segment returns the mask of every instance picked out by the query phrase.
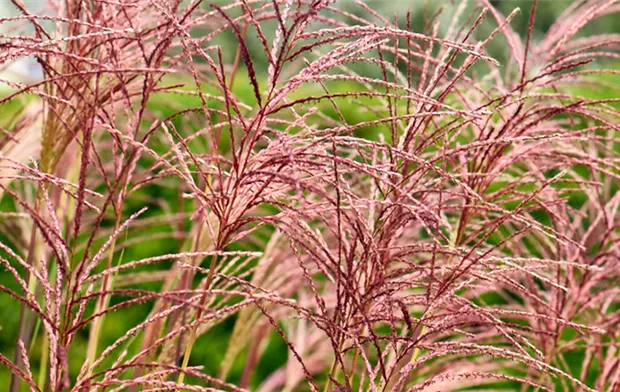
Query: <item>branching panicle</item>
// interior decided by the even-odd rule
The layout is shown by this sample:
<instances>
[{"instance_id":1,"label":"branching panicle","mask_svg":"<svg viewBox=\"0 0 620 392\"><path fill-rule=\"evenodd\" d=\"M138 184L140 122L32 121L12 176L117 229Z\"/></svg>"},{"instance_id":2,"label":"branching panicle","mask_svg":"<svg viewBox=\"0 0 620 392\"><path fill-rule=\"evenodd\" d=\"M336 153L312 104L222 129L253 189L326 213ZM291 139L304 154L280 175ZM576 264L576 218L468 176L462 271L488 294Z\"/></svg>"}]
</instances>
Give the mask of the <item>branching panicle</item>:
<instances>
[{"instance_id":1,"label":"branching panicle","mask_svg":"<svg viewBox=\"0 0 620 392\"><path fill-rule=\"evenodd\" d=\"M479 0L480 8L459 3L446 27L441 16L453 8L387 15L360 1L355 14L324 0L237 0L212 4L168 0L72 1L49 0L41 10L13 0L18 16L0 17L0 107L5 115L0 121L0 303L2 314L20 313L19 323L1 332L15 343L0 342L0 383L10 380L9 391L247 391L413 391L481 389L620 391L620 191L620 116L617 94L619 36L612 34L585 36L585 25L619 10L617 0L573 1L546 32L540 31L542 3L505 15L488 0ZM38 76L11 75L27 58L36 59ZM527 21L523 32L510 25L520 17ZM497 46L505 45L506 59L498 55Z\"/></svg>"}]
</instances>

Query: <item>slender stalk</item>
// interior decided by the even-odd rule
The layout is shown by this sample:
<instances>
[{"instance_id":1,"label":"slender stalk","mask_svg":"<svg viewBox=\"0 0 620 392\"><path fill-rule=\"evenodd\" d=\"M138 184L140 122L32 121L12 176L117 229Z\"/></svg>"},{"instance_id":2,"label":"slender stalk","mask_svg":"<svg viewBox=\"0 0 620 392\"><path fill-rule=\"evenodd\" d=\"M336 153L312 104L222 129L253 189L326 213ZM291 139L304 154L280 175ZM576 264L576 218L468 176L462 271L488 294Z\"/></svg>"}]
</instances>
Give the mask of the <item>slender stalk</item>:
<instances>
[{"instance_id":1,"label":"slender stalk","mask_svg":"<svg viewBox=\"0 0 620 392\"><path fill-rule=\"evenodd\" d=\"M92 365L94 362L97 355L99 341L102 327L106 315L102 315L94 320L89 337L87 349L87 361L89 362L89 366L87 374L90 376L93 371ZM110 299L110 295L103 295L98 299L94 314L98 314L104 311L108 307ZM107 292L113 288L114 280L113 276L106 275L103 282L101 289L102 292ZM113 241L110 247L108 258L108 269L112 267L112 263L116 241ZM120 214L118 214L115 220L114 231L115 233L120 226ZM121 261L119 258L119 265Z\"/></svg>"},{"instance_id":2,"label":"slender stalk","mask_svg":"<svg viewBox=\"0 0 620 392\"><path fill-rule=\"evenodd\" d=\"M192 350L197 337L196 335L197 333L198 324L195 324L192 328L190 334L187 345L185 350L182 364L180 369L186 369L188 365ZM209 268L209 272L204 286L204 290L207 291L210 289L214 276L215 267L216 267L217 256L213 254ZM202 307L205 306L208 296L206 292L202 294L200 304L200 308L197 309L195 318L193 319L198 320L202 315ZM176 383L182 384L185 376L185 372L180 372Z\"/></svg>"},{"instance_id":3,"label":"slender stalk","mask_svg":"<svg viewBox=\"0 0 620 392\"><path fill-rule=\"evenodd\" d=\"M19 330L18 334L25 347L29 347L32 338L35 316L33 312L29 310L25 304L21 304ZM28 251L27 263L38 269L39 261L38 263L40 247L38 243L37 229L33 219L32 229ZM21 384L21 379L14 373L11 374L10 392L18 392ZM35 277L27 271L28 277L28 289L35 294L37 287L37 282ZM38 214L42 196L42 189L39 185L35 205L35 210ZM23 362L18 350L15 350L15 355L14 362L19 369L23 366Z\"/></svg>"}]
</instances>

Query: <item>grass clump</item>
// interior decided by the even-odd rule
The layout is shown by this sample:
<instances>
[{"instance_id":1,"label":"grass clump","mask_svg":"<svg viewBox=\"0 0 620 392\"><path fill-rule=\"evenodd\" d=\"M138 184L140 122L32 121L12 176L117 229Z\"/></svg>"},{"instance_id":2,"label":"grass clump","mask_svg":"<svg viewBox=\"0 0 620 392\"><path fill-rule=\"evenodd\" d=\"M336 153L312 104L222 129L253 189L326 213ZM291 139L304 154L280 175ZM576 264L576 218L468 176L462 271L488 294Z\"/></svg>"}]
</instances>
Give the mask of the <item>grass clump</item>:
<instances>
[{"instance_id":1,"label":"grass clump","mask_svg":"<svg viewBox=\"0 0 620 392\"><path fill-rule=\"evenodd\" d=\"M426 13L421 28L414 28L411 12L388 18L360 1L356 15L323 0L242 0L220 5L164 0L50 2L45 10L32 10L14 0L21 16L0 18L8 33L0 35L0 65L30 56L38 62L43 76L37 81L0 80L7 87L0 104L10 115L1 120L0 157L0 306L9 310L0 347L1 374L11 391L342 391L416 391L472 389L611 391L620 388L618 344L620 248L617 65L618 37L614 34L583 36L583 26L618 12L617 1L574 2L541 36L535 36L537 6L504 15L488 1L454 6L445 17ZM489 45L501 42L509 55L498 61ZM524 31L514 31L510 23L519 16L528 20ZM494 28L482 35L480 27L492 23Z\"/></svg>"}]
</instances>

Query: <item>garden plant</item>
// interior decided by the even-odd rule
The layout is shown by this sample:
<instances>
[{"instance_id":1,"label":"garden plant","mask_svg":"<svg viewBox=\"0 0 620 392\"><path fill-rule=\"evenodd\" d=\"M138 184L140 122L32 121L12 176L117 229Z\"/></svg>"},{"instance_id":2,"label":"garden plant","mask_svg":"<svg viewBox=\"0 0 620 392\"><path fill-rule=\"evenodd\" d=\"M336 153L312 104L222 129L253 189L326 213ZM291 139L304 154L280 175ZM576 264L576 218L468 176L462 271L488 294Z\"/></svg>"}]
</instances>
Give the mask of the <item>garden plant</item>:
<instances>
[{"instance_id":1,"label":"garden plant","mask_svg":"<svg viewBox=\"0 0 620 392\"><path fill-rule=\"evenodd\" d=\"M15 13L0 19L0 392L219 391L620 391L620 33L593 31L590 26L619 16L620 2L615 0L561 1L563 11L541 30L538 10L548 2L534 1L510 12L491 1L442 2L441 8L418 1L401 1L402 11L387 14L364 2L341 4L326 0L235 0L215 2L168 0L7 0ZM28 60L34 72L13 76Z\"/></svg>"}]
</instances>

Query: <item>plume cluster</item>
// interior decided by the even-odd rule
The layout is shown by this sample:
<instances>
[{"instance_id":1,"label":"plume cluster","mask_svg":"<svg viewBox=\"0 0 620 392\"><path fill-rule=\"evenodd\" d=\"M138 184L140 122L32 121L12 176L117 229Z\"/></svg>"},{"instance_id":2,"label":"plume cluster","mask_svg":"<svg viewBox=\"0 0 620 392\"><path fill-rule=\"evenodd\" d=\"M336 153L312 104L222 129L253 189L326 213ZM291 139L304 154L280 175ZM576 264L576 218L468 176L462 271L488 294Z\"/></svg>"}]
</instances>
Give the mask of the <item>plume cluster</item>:
<instances>
[{"instance_id":1,"label":"plume cluster","mask_svg":"<svg viewBox=\"0 0 620 392\"><path fill-rule=\"evenodd\" d=\"M0 65L6 69L17 60L35 59L43 75L35 80L2 79L0 154L0 294L2 313L15 312L0 359L11 392L22 391L444 391L471 388L580 391L620 391L620 132L617 67L620 34L582 36L582 26L620 10L616 0L574 1L542 37L534 37L537 5L504 16L487 1L457 4L447 25L427 14L421 28L413 26L411 12L390 18L359 2L356 15L323 0L234 0L222 5L176 0L50 0L38 11L12 0L20 15L0 18ZM500 41L508 51L507 59L496 59L488 45ZM530 18L527 31L512 30L514 17ZM197 359L197 351L206 351L209 367ZM496 27L484 35L478 30L486 22ZM279 357L267 348L280 344Z\"/></svg>"}]
</instances>

